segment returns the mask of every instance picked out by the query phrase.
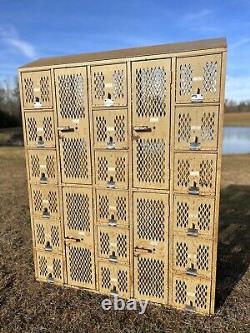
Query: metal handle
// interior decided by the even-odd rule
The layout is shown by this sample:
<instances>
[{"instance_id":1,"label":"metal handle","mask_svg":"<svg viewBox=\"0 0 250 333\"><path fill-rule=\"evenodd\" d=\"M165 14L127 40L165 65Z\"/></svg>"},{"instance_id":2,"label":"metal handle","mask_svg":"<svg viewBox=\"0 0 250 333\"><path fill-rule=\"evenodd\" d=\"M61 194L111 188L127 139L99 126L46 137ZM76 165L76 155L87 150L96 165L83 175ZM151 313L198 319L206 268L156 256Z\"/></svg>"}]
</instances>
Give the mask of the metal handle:
<instances>
[{"instance_id":1,"label":"metal handle","mask_svg":"<svg viewBox=\"0 0 250 333\"><path fill-rule=\"evenodd\" d=\"M200 145L201 144L197 142L194 142L190 143L190 147L189 145L190 150L195 151L197 151L201 149Z\"/></svg>"},{"instance_id":2,"label":"metal handle","mask_svg":"<svg viewBox=\"0 0 250 333\"><path fill-rule=\"evenodd\" d=\"M41 136L40 136L37 142L37 147L44 147L44 142Z\"/></svg>"},{"instance_id":3,"label":"metal handle","mask_svg":"<svg viewBox=\"0 0 250 333\"><path fill-rule=\"evenodd\" d=\"M197 271L193 266L189 268L187 268L186 273L187 275L196 276L197 276Z\"/></svg>"},{"instance_id":4,"label":"metal handle","mask_svg":"<svg viewBox=\"0 0 250 333\"><path fill-rule=\"evenodd\" d=\"M134 131L139 132L152 132L152 128L148 126L135 126L134 128L133 126Z\"/></svg>"},{"instance_id":5,"label":"metal handle","mask_svg":"<svg viewBox=\"0 0 250 333\"><path fill-rule=\"evenodd\" d=\"M115 287L112 287L114 288L110 290L110 294L113 296L119 295L118 294L118 293Z\"/></svg>"},{"instance_id":6,"label":"metal handle","mask_svg":"<svg viewBox=\"0 0 250 333\"><path fill-rule=\"evenodd\" d=\"M117 226L117 221L116 220L111 218L110 220L109 218L108 225L111 226Z\"/></svg>"},{"instance_id":7,"label":"metal handle","mask_svg":"<svg viewBox=\"0 0 250 333\"><path fill-rule=\"evenodd\" d=\"M203 102L204 98L202 94L198 93L197 94L193 94L191 97L191 101L195 103Z\"/></svg>"},{"instance_id":8,"label":"metal handle","mask_svg":"<svg viewBox=\"0 0 250 333\"><path fill-rule=\"evenodd\" d=\"M188 189L189 194L196 195L200 194L199 193L199 188L195 186L193 186Z\"/></svg>"},{"instance_id":9,"label":"metal handle","mask_svg":"<svg viewBox=\"0 0 250 333\"><path fill-rule=\"evenodd\" d=\"M187 311L192 313L196 313L196 310L194 306L192 305L186 305L185 307Z\"/></svg>"},{"instance_id":10,"label":"metal handle","mask_svg":"<svg viewBox=\"0 0 250 333\"><path fill-rule=\"evenodd\" d=\"M53 279L51 272L48 276L47 281L49 283L53 283L54 281L54 277Z\"/></svg>"},{"instance_id":11,"label":"metal handle","mask_svg":"<svg viewBox=\"0 0 250 333\"><path fill-rule=\"evenodd\" d=\"M107 143L107 149L111 150L114 149L115 149L115 143L110 141Z\"/></svg>"},{"instance_id":12,"label":"metal handle","mask_svg":"<svg viewBox=\"0 0 250 333\"><path fill-rule=\"evenodd\" d=\"M145 254L150 253L152 253L152 249L144 248L135 247L134 252L135 252L135 256L140 256L138 255L143 254L147 253Z\"/></svg>"},{"instance_id":13,"label":"metal handle","mask_svg":"<svg viewBox=\"0 0 250 333\"><path fill-rule=\"evenodd\" d=\"M187 231L187 235L190 236L197 237L198 235L198 230L194 228L189 228Z\"/></svg>"},{"instance_id":14,"label":"metal handle","mask_svg":"<svg viewBox=\"0 0 250 333\"><path fill-rule=\"evenodd\" d=\"M45 250L46 251L51 252L52 251L52 247L48 241L44 248Z\"/></svg>"},{"instance_id":15,"label":"metal handle","mask_svg":"<svg viewBox=\"0 0 250 333\"><path fill-rule=\"evenodd\" d=\"M43 213L42 214L43 218L49 218L50 217L50 213L48 209L49 208L44 208Z\"/></svg>"},{"instance_id":16,"label":"metal handle","mask_svg":"<svg viewBox=\"0 0 250 333\"><path fill-rule=\"evenodd\" d=\"M110 255L108 260L111 262L116 263L117 263L117 257L114 255Z\"/></svg>"},{"instance_id":17,"label":"metal handle","mask_svg":"<svg viewBox=\"0 0 250 333\"><path fill-rule=\"evenodd\" d=\"M76 130L74 128L69 126L64 126L66 127L58 127L58 130L62 132L73 132Z\"/></svg>"},{"instance_id":18,"label":"metal handle","mask_svg":"<svg viewBox=\"0 0 250 333\"><path fill-rule=\"evenodd\" d=\"M110 188L115 188L115 181L113 180L109 180L107 183L107 187Z\"/></svg>"},{"instance_id":19,"label":"metal handle","mask_svg":"<svg viewBox=\"0 0 250 333\"><path fill-rule=\"evenodd\" d=\"M42 174L40 178L40 183L45 184L47 183L47 179L45 175L46 174Z\"/></svg>"}]
</instances>

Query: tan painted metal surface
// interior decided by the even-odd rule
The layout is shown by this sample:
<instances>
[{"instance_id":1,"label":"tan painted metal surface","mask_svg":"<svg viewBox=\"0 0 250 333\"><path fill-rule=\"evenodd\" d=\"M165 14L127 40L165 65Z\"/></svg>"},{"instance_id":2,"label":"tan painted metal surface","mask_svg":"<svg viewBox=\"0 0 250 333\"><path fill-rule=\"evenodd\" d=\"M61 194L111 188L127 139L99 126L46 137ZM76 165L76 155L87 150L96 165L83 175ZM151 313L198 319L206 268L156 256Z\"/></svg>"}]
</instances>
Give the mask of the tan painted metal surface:
<instances>
[{"instance_id":1,"label":"tan painted metal surface","mask_svg":"<svg viewBox=\"0 0 250 333\"><path fill-rule=\"evenodd\" d=\"M205 314L214 313L215 296L221 161L222 131L224 99L226 43L221 39L92 54L39 60L20 69L20 88L32 230L35 272L38 280L90 290L108 295L118 295L125 298L133 297L172 306L183 310Z\"/></svg>"}]
</instances>

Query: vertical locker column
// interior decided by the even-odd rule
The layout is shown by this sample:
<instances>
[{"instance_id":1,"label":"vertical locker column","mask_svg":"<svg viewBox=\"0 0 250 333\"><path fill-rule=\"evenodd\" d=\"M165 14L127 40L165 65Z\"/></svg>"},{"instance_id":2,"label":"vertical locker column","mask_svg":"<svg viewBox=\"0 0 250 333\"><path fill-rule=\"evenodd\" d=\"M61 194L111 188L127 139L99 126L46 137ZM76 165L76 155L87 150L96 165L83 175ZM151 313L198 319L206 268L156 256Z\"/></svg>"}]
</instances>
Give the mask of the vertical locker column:
<instances>
[{"instance_id":1,"label":"vertical locker column","mask_svg":"<svg viewBox=\"0 0 250 333\"><path fill-rule=\"evenodd\" d=\"M64 239L66 251L67 277L67 282L69 285L91 289L96 289L95 278L95 263L93 229L93 196L92 179L91 150L89 127L89 117L86 67L70 67L66 68L54 69L55 80L58 124L59 144L60 153L61 187L63 210Z\"/></svg>"},{"instance_id":2,"label":"vertical locker column","mask_svg":"<svg viewBox=\"0 0 250 333\"><path fill-rule=\"evenodd\" d=\"M36 270L36 278L40 281L45 281L59 283L64 283L64 271L63 248L62 229L60 217L60 201L58 185L58 170L56 146L55 123L51 76L51 70L41 70L21 73L21 93L23 117L27 170L28 168L28 179L30 206L33 235L34 261Z\"/></svg>"},{"instance_id":3,"label":"vertical locker column","mask_svg":"<svg viewBox=\"0 0 250 333\"><path fill-rule=\"evenodd\" d=\"M98 287L100 292L106 294L117 294L122 297L126 298L130 297L131 287L130 274L130 240L129 197L128 193L129 183L129 175L128 130L129 126L127 92L127 68L125 63L118 63L91 67L91 88L94 146L95 170L95 179L96 221L95 233L97 248L97 253Z\"/></svg>"},{"instance_id":4,"label":"vertical locker column","mask_svg":"<svg viewBox=\"0 0 250 333\"><path fill-rule=\"evenodd\" d=\"M132 104L133 176L133 218L134 242L133 246L134 268L134 294L137 299L146 299L160 303L168 303L168 231L169 209L169 141L170 119L170 95L171 73L171 59L161 59L157 60L140 61L132 63Z\"/></svg>"},{"instance_id":5,"label":"vertical locker column","mask_svg":"<svg viewBox=\"0 0 250 333\"><path fill-rule=\"evenodd\" d=\"M176 307L194 312L209 313L213 311L211 307L211 297L212 287L215 282L215 268L213 264L214 247L216 247L215 235L217 220L215 214L215 206L219 197L216 190L218 154L218 137L219 127L221 72L221 54L212 54L176 58L176 71L175 104L172 119L174 125L173 132L173 186L171 226L171 254L170 303Z\"/></svg>"}]
</instances>

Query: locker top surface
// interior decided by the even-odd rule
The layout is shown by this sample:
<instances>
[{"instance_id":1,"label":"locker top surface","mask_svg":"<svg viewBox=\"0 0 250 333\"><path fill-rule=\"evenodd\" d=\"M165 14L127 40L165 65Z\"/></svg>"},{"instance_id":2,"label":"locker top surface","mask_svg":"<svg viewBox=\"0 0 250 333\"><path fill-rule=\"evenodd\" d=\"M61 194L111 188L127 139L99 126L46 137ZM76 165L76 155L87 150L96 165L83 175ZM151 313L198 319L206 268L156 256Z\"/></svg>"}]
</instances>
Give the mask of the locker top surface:
<instances>
[{"instance_id":1,"label":"locker top surface","mask_svg":"<svg viewBox=\"0 0 250 333\"><path fill-rule=\"evenodd\" d=\"M122 49L113 50L101 52L89 53L73 55L42 58L39 59L20 67L20 70L24 69L28 69L40 67L61 65L65 65L69 64L91 62L105 60L109 60L123 58L130 58L146 56L150 56L164 54L178 53L212 49L227 49L227 42L225 38L218 38L216 39L211 39L177 43L171 44L164 44L151 46Z\"/></svg>"}]
</instances>

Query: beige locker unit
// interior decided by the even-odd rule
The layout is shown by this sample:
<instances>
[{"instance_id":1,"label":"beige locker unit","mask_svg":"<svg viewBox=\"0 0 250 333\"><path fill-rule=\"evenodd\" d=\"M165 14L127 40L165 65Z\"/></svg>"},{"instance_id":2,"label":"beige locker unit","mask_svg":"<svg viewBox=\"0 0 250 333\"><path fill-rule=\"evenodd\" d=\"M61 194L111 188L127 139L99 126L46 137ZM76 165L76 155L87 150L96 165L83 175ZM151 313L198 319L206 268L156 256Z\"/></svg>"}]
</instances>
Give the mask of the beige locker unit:
<instances>
[{"instance_id":1,"label":"beige locker unit","mask_svg":"<svg viewBox=\"0 0 250 333\"><path fill-rule=\"evenodd\" d=\"M223 115L226 53L226 41L222 38L202 41L155 46L51 58L38 60L20 68L20 91L22 110L33 243L35 272L37 280L93 291L105 295L139 299L172 306L179 309L204 314L214 313L216 277Z\"/></svg>"}]
</instances>

